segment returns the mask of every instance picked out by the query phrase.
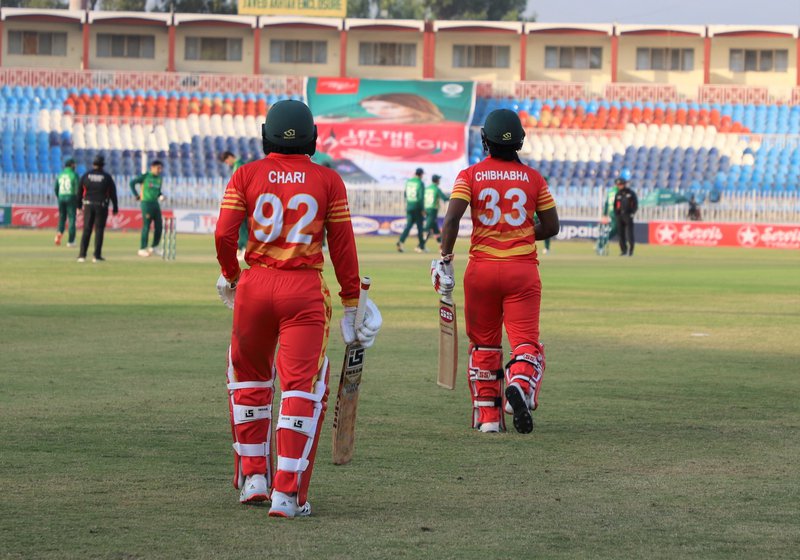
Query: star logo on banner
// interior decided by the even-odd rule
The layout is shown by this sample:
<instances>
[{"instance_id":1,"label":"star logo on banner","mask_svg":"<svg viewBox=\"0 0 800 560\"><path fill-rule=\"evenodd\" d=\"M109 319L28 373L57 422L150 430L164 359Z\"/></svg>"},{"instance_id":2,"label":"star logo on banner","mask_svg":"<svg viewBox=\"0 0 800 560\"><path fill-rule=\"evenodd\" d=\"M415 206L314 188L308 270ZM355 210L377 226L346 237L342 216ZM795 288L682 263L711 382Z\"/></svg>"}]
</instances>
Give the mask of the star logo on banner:
<instances>
[{"instance_id":1,"label":"star logo on banner","mask_svg":"<svg viewBox=\"0 0 800 560\"><path fill-rule=\"evenodd\" d=\"M754 247L757 245L760 238L759 229L752 225L745 225L738 230L737 237L740 245L747 247Z\"/></svg>"},{"instance_id":2,"label":"star logo on banner","mask_svg":"<svg viewBox=\"0 0 800 560\"><path fill-rule=\"evenodd\" d=\"M675 243L675 239L677 234L677 228L671 224L661 224L656 230L656 239L658 244L667 245L671 245Z\"/></svg>"}]
</instances>

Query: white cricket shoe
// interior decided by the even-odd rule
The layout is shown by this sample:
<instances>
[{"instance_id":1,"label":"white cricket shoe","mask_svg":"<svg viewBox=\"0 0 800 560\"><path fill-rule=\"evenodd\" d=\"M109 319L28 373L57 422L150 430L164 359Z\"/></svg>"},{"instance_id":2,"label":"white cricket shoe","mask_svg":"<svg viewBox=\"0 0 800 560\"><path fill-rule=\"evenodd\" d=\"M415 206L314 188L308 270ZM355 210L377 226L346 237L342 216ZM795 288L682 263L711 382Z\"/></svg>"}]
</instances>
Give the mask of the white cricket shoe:
<instances>
[{"instance_id":1,"label":"white cricket shoe","mask_svg":"<svg viewBox=\"0 0 800 560\"><path fill-rule=\"evenodd\" d=\"M500 426L499 422L488 422L480 424L479 431L483 433L500 433Z\"/></svg>"},{"instance_id":2,"label":"white cricket shoe","mask_svg":"<svg viewBox=\"0 0 800 560\"><path fill-rule=\"evenodd\" d=\"M269 499L266 479L265 475L259 474L246 476L245 482L240 494L240 503L251 503L267 501Z\"/></svg>"},{"instance_id":3,"label":"white cricket shoe","mask_svg":"<svg viewBox=\"0 0 800 560\"><path fill-rule=\"evenodd\" d=\"M154 247L156 248L151 248L152 252L153 252L158 256L163 256L163 249L160 247Z\"/></svg>"},{"instance_id":4,"label":"white cricket shoe","mask_svg":"<svg viewBox=\"0 0 800 560\"><path fill-rule=\"evenodd\" d=\"M268 515L271 517L278 517L289 518L311 516L311 507L308 501L302 506L298 506L296 495L290 495L274 490L272 491L272 503Z\"/></svg>"},{"instance_id":5,"label":"white cricket shoe","mask_svg":"<svg viewBox=\"0 0 800 560\"><path fill-rule=\"evenodd\" d=\"M145 249L140 249L139 251L138 249L137 255L141 257L149 257L150 255L150 253Z\"/></svg>"},{"instance_id":6,"label":"white cricket shoe","mask_svg":"<svg viewBox=\"0 0 800 560\"><path fill-rule=\"evenodd\" d=\"M73 248L77 246L76 242L69 242L65 245L69 248Z\"/></svg>"},{"instance_id":7,"label":"white cricket shoe","mask_svg":"<svg viewBox=\"0 0 800 560\"><path fill-rule=\"evenodd\" d=\"M150 247L146 249L147 252L152 255L154 252L154 248L152 247Z\"/></svg>"},{"instance_id":8,"label":"white cricket shoe","mask_svg":"<svg viewBox=\"0 0 800 560\"><path fill-rule=\"evenodd\" d=\"M78 263L82 263L86 262L86 259L83 257L78 257L77 261Z\"/></svg>"}]
</instances>

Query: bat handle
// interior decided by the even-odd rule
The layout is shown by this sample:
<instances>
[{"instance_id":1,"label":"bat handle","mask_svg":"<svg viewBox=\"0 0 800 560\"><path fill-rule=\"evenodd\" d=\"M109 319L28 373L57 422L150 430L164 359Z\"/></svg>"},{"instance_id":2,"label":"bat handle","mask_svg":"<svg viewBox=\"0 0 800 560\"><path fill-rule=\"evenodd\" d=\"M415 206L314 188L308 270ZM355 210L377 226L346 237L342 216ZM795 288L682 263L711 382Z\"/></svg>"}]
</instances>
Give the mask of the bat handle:
<instances>
[{"instance_id":1,"label":"bat handle","mask_svg":"<svg viewBox=\"0 0 800 560\"><path fill-rule=\"evenodd\" d=\"M366 304L368 297L368 291L371 285L371 278L366 276L361 278L361 283L358 304L355 320L355 328L357 329L361 327L363 323L366 311Z\"/></svg>"}]
</instances>

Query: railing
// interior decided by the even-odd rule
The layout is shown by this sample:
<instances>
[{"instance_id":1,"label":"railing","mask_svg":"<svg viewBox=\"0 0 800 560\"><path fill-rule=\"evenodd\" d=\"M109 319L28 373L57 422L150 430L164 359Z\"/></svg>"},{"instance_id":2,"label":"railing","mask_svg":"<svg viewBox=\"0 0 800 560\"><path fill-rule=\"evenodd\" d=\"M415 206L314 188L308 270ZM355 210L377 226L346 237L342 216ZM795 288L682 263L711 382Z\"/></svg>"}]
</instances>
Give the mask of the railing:
<instances>
[{"instance_id":1,"label":"railing","mask_svg":"<svg viewBox=\"0 0 800 560\"><path fill-rule=\"evenodd\" d=\"M666 103L680 101L676 85L669 84L616 83L606 84L604 96L607 100L622 101L641 101L662 102Z\"/></svg>"},{"instance_id":2,"label":"railing","mask_svg":"<svg viewBox=\"0 0 800 560\"><path fill-rule=\"evenodd\" d=\"M199 210L217 208L227 183L227 179L219 178L214 179L192 178L165 178L163 182L163 191L167 197L164 207ZM55 204L54 184L56 175L40 174L7 173L0 175L0 203L7 204L38 205L50 205ZM140 204L134 198L129 188L130 176L114 175L120 207L136 207Z\"/></svg>"},{"instance_id":3,"label":"railing","mask_svg":"<svg viewBox=\"0 0 800 560\"><path fill-rule=\"evenodd\" d=\"M7 68L0 68L0 85L44 87L134 89L149 89L184 92L204 92L285 93L291 95L304 95L305 78L300 76L243 75L205 73L78 70L35 68ZM608 83L600 90L590 83L579 82L531 81L478 81L475 86L478 96L502 98L506 97L550 99L587 99L604 94L607 99L634 101L676 101L680 98L674 84ZM793 105L800 105L800 87L782 88L728 84L699 85L696 99L701 102L718 103L744 103L763 104L787 101Z\"/></svg>"},{"instance_id":4,"label":"railing","mask_svg":"<svg viewBox=\"0 0 800 560\"><path fill-rule=\"evenodd\" d=\"M746 192L723 192L719 202L700 204L704 221L728 222L777 223L800 223L800 191L766 194L756 191ZM348 195L352 214L402 216L406 213L401 184L379 190L357 186L348 186ZM599 219L605 195L604 189L576 186L556 187L551 189L562 218L581 219ZM637 215L638 221L665 220L687 220L688 203L668 206L641 208ZM637 192L640 201L647 195L647 191Z\"/></svg>"},{"instance_id":5,"label":"railing","mask_svg":"<svg viewBox=\"0 0 800 560\"><path fill-rule=\"evenodd\" d=\"M699 88L698 99L699 102L713 103L731 103L754 104L769 104L771 100L769 88L765 87L734 85L712 85L704 85Z\"/></svg>"},{"instance_id":6,"label":"railing","mask_svg":"<svg viewBox=\"0 0 800 560\"><path fill-rule=\"evenodd\" d=\"M706 202L700 206L704 221L768 223L800 223L800 191L793 191L767 194L756 191L746 192L723 192L719 202ZM227 182L225 178L206 179L200 178L165 178L163 188L167 198L164 207L216 211ZM366 187L362 185L348 185L348 195L352 215L405 216L405 203L401 184ZM43 174L2 174L0 178L0 204L52 205L56 202L53 190L54 176ZM562 218L593 220L599 217L605 194L604 189L579 186L559 186L551 188ZM679 204L670 206L641 208L637 215L638 221L663 220L686 220L688 204ZM120 207L137 207L138 203L128 189L129 176L115 176ZM647 191L638 191L640 201L646 196Z\"/></svg>"},{"instance_id":7,"label":"railing","mask_svg":"<svg viewBox=\"0 0 800 560\"><path fill-rule=\"evenodd\" d=\"M500 81L496 82L476 82L477 95L484 97L528 99L590 99L596 97L603 97L610 100L629 101L676 102L682 100L675 84L625 83L612 83L601 85L579 82L521 82ZM693 97L699 102L716 103L745 103L756 104L789 103L793 105L800 105L800 87L788 88L779 86L771 87L737 85L710 84L698 86L697 95Z\"/></svg>"},{"instance_id":8,"label":"railing","mask_svg":"<svg viewBox=\"0 0 800 560\"><path fill-rule=\"evenodd\" d=\"M291 95L304 95L305 78L297 76L283 76L156 72L107 71L92 70L84 71L51 69L17 68L0 68L0 85L44 87L131 89L147 89L187 92L204 92L285 93Z\"/></svg>"}]
</instances>

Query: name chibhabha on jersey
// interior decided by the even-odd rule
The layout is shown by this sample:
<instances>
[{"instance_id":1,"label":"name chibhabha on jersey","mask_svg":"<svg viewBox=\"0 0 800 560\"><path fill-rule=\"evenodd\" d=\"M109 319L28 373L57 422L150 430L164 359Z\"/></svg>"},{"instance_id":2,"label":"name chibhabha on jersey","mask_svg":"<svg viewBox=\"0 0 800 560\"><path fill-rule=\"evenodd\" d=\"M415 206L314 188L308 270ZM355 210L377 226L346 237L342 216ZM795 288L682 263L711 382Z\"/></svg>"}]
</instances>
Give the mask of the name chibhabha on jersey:
<instances>
[{"instance_id":1,"label":"name chibhabha on jersey","mask_svg":"<svg viewBox=\"0 0 800 560\"><path fill-rule=\"evenodd\" d=\"M510 171L506 170L502 171L494 170L489 170L485 171L479 171L475 173L474 180L477 181L521 181L530 183L530 179L528 173L524 171L518 171L514 170Z\"/></svg>"}]
</instances>

